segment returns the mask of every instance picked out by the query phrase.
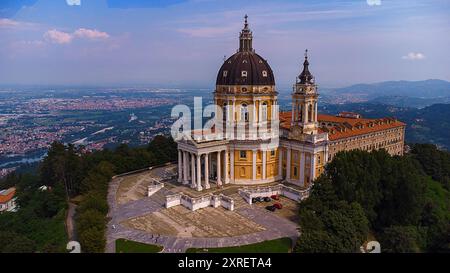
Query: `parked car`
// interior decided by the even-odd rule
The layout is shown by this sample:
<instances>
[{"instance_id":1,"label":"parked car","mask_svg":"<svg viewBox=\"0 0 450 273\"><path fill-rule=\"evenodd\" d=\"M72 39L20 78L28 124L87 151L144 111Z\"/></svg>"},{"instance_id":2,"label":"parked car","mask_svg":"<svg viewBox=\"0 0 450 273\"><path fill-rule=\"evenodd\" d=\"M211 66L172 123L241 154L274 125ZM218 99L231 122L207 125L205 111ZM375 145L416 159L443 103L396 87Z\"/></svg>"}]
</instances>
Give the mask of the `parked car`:
<instances>
[{"instance_id":1,"label":"parked car","mask_svg":"<svg viewBox=\"0 0 450 273\"><path fill-rule=\"evenodd\" d=\"M252 198L252 203L256 203L260 201L256 198Z\"/></svg>"},{"instance_id":2,"label":"parked car","mask_svg":"<svg viewBox=\"0 0 450 273\"><path fill-rule=\"evenodd\" d=\"M273 212L276 210L276 207L272 206L267 206L266 209Z\"/></svg>"},{"instance_id":3,"label":"parked car","mask_svg":"<svg viewBox=\"0 0 450 273\"><path fill-rule=\"evenodd\" d=\"M282 209L283 205L282 207L282 204L278 203L275 203L273 206L277 209Z\"/></svg>"},{"instance_id":4,"label":"parked car","mask_svg":"<svg viewBox=\"0 0 450 273\"><path fill-rule=\"evenodd\" d=\"M270 202L271 200L271 198L269 197L264 197L264 201L266 202Z\"/></svg>"},{"instance_id":5,"label":"parked car","mask_svg":"<svg viewBox=\"0 0 450 273\"><path fill-rule=\"evenodd\" d=\"M256 197L256 198L258 202L262 202L265 200L261 197Z\"/></svg>"},{"instance_id":6,"label":"parked car","mask_svg":"<svg viewBox=\"0 0 450 273\"><path fill-rule=\"evenodd\" d=\"M275 200L279 200L280 199L279 195L273 195L272 194L271 199Z\"/></svg>"}]
</instances>

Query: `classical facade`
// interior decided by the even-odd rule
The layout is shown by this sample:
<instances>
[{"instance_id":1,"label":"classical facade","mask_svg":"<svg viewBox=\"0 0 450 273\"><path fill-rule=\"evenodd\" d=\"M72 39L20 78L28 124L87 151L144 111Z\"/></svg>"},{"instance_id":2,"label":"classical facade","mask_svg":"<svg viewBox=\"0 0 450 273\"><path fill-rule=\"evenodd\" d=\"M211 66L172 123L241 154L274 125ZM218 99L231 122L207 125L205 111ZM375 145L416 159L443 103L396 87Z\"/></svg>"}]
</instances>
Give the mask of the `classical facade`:
<instances>
[{"instance_id":1,"label":"classical facade","mask_svg":"<svg viewBox=\"0 0 450 273\"><path fill-rule=\"evenodd\" d=\"M306 189L324 170L324 166L338 151L357 149L368 150L385 149L392 155L403 155L405 124L392 118L374 119L365 119L354 113L342 113L337 116L322 115L318 113L318 92L314 77L309 68L308 52L306 50L303 70L293 86L291 111L279 113L274 74L267 61L253 50L253 38L246 16L244 27L240 34L238 51L224 62L218 73L214 95L216 111L216 124L207 134L205 130L190 131L178 139L178 181L200 191L208 189L213 185L219 187L225 184L233 184L254 185L275 182L286 182Z\"/></svg>"}]
</instances>

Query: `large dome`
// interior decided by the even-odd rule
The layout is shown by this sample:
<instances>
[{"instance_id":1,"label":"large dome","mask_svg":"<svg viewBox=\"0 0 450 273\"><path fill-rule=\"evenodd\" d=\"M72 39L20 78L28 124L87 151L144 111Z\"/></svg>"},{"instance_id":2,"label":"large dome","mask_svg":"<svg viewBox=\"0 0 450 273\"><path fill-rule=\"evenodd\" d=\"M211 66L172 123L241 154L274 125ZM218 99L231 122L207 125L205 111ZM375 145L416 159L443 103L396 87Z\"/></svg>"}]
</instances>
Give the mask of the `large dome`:
<instances>
[{"instance_id":1,"label":"large dome","mask_svg":"<svg viewBox=\"0 0 450 273\"><path fill-rule=\"evenodd\" d=\"M240 44L239 51L226 60L220 69L217 78L216 85L275 85L275 81L273 72L266 60L256 53L255 52L252 46L252 33L248 26L247 17L246 15L244 27L241 32L239 40Z\"/></svg>"},{"instance_id":2,"label":"large dome","mask_svg":"<svg viewBox=\"0 0 450 273\"><path fill-rule=\"evenodd\" d=\"M273 72L266 60L265 60L259 55L250 51L244 51L242 52L238 52L226 60L220 69L217 78L216 85L275 85L275 81Z\"/></svg>"}]
</instances>

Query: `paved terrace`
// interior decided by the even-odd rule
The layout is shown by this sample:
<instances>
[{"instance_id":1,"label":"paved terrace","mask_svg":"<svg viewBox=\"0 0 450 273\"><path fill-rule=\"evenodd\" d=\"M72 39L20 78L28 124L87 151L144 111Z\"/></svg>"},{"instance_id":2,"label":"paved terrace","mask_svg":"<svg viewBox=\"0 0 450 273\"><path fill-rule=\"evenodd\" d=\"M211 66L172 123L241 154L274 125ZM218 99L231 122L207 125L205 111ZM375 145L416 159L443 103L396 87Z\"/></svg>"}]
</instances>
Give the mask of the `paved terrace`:
<instances>
[{"instance_id":1,"label":"paved terrace","mask_svg":"<svg viewBox=\"0 0 450 273\"><path fill-rule=\"evenodd\" d=\"M184 252L189 248L203 248L226 247L250 244L285 237L290 237L295 241L298 236L297 214L298 204L294 201L284 198L280 200L284 208L275 212L266 211L264 207L272 203L265 203L249 205L238 195L237 190L243 186L233 185L228 185L219 189L213 183L211 189L200 193L176 182L172 177L176 177L176 166L168 164L168 166L142 172L114 178L109 187L108 200L110 211L108 215L110 219L107 229L107 245L106 252L115 253L115 240L121 238L149 244L160 245L164 247L163 252ZM235 202L235 211L229 211L222 208L215 208L209 207L195 211L191 211L181 206L165 209L164 204L166 195L180 192L192 196L200 196L209 193L217 194L222 193L233 198ZM166 186L150 197L146 197L146 189L153 179L164 182Z\"/></svg>"}]
</instances>

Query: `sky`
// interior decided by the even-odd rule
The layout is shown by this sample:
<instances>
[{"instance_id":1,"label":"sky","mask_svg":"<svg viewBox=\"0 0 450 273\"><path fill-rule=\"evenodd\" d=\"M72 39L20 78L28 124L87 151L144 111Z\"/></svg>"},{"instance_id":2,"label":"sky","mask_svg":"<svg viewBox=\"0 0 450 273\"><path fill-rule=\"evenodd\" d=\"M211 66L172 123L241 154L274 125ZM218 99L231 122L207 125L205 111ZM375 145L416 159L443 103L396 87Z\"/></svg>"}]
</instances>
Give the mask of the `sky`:
<instances>
[{"instance_id":1,"label":"sky","mask_svg":"<svg viewBox=\"0 0 450 273\"><path fill-rule=\"evenodd\" d=\"M315 76L318 84L325 87L336 87L359 83L367 83L394 80L450 79L450 1L446 0L355 0L351 1L295 0L124 0L0 0L0 84L75 85L146 85L162 87L189 87L214 88L215 79L225 56L231 56L238 49L238 35L243 26L243 18L246 13L254 36L253 45L257 53L267 59L274 72L277 85L283 88L291 86L300 72L304 51L307 47L309 53L310 69Z\"/></svg>"}]
</instances>

